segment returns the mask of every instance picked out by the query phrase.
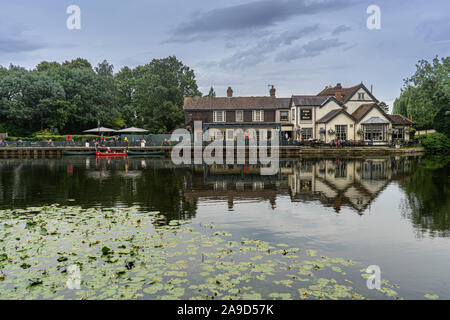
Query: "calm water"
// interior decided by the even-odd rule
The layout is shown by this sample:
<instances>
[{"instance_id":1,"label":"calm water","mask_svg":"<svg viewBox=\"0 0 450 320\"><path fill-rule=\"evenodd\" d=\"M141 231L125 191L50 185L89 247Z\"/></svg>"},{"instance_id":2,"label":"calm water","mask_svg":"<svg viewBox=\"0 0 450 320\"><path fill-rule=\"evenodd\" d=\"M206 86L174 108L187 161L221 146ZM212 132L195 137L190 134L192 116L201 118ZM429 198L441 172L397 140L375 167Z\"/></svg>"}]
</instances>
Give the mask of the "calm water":
<instances>
[{"instance_id":1,"label":"calm water","mask_svg":"<svg viewBox=\"0 0 450 320\"><path fill-rule=\"evenodd\" d=\"M0 209L17 208L50 204L79 205L83 207L139 206L144 210L160 211L168 219L193 219L194 223L214 222L237 237L245 237L317 250L322 254L348 258L361 262L363 266L380 265L383 278L399 285L401 297L422 299L425 293L438 294L441 298L450 299L450 206L449 160L445 159L430 159L415 157L396 157L372 159L330 159L285 161L279 175L268 177L260 176L259 168L251 166L217 166L175 167L167 160L137 158L133 159L98 160L94 157L73 157L56 160L0 160ZM361 282L365 279L354 279Z\"/></svg>"}]
</instances>

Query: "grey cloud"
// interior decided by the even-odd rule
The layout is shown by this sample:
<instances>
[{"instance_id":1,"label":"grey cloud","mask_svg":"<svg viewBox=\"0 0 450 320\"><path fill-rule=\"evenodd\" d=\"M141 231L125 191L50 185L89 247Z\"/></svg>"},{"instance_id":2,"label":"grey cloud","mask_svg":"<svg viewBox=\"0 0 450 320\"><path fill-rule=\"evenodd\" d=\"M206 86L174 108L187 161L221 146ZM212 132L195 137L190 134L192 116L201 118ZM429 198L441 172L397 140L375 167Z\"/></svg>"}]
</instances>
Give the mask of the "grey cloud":
<instances>
[{"instance_id":1,"label":"grey cloud","mask_svg":"<svg viewBox=\"0 0 450 320\"><path fill-rule=\"evenodd\" d=\"M249 48L239 50L229 57L226 58L219 62L218 65L225 68L232 69L245 68L253 66L263 61L270 55L281 47L290 45L294 42L308 35L313 34L319 30L319 25L315 25L309 26L303 28L270 35L264 37L253 46L247 47Z\"/></svg>"},{"instance_id":2,"label":"grey cloud","mask_svg":"<svg viewBox=\"0 0 450 320\"><path fill-rule=\"evenodd\" d=\"M293 46L277 55L277 59L283 61L287 62L298 59L303 58L313 57L317 56L331 48L337 48L346 44L340 41L336 38L331 38L329 39L318 39L310 41L303 45L297 46Z\"/></svg>"},{"instance_id":3,"label":"grey cloud","mask_svg":"<svg viewBox=\"0 0 450 320\"><path fill-rule=\"evenodd\" d=\"M286 20L294 16L331 12L353 5L355 1L333 0L261 0L224 8L216 9L204 13L200 13L190 21L181 24L176 27L170 40L168 41L189 41L209 38L218 32L238 32L267 27Z\"/></svg>"},{"instance_id":4,"label":"grey cloud","mask_svg":"<svg viewBox=\"0 0 450 320\"><path fill-rule=\"evenodd\" d=\"M4 38L0 36L0 54L3 53L15 53L31 51L42 48L44 46L43 45L30 41L24 39L12 38Z\"/></svg>"},{"instance_id":5,"label":"grey cloud","mask_svg":"<svg viewBox=\"0 0 450 320\"><path fill-rule=\"evenodd\" d=\"M351 30L351 27L345 25L341 25L337 27L333 30L332 35L335 36L339 35L340 34Z\"/></svg>"},{"instance_id":6,"label":"grey cloud","mask_svg":"<svg viewBox=\"0 0 450 320\"><path fill-rule=\"evenodd\" d=\"M44 47L44 43L40 43L35 40L31 40L23 34L23 29L16 26L12 27L2 24L0 27L0 54L7 53L19 53L33 51Z\"/></svg>"},{"instance_id":7,"label":"grey cloud","mask_svg":"<svg viewBox=\"0 0 450 320\"><path fill-rule=\"evenodd\" d=\"M446 42L450 40L450 20L446 19L434 19L436 20L431 20L423 22L419 25L418 30L419 34L421 34L424 40L428 42Z\"/></svg>"}]
</instances>

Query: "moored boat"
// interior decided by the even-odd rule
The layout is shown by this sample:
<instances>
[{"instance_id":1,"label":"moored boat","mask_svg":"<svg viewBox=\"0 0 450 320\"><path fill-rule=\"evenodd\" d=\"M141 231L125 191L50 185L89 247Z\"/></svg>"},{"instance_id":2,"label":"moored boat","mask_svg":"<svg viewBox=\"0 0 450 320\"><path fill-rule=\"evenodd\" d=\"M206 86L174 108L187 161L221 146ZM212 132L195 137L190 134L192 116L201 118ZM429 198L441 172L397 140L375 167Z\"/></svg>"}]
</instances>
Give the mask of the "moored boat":
<instances>
[{"instance_id":1,"label":"moored boat","mask_svg":"<svg viewBox=\"0 0 450 320\"><path fill-rule=\"evenodd\" d=\"M165 151L161 150L157 151L129 151L126 153L130 156L163 156L165 155Z\"/></svg>"},{"instance_id":2,"label":"moored boat","mask_svg":"<svg viewBox=\"0 0 450 320\"><path fill-rule=\"evenodd\" d=\"M96 152L96 156L99 157L120 157L127 156L127 153L113 153L109 152L111 153L105 152Z\"/></svg>"},{"instance_id":3,"label":"moored boat","mask_svg":"<svg viewBox=\"0 0 450 320\"><path fill-rule=\"evenodd\" d=\"M79 156L90 155L94 155L97 153L94 151L64 151L66 150L62 151L62 155L69 156Z\"/></svg>"}]
</instances>

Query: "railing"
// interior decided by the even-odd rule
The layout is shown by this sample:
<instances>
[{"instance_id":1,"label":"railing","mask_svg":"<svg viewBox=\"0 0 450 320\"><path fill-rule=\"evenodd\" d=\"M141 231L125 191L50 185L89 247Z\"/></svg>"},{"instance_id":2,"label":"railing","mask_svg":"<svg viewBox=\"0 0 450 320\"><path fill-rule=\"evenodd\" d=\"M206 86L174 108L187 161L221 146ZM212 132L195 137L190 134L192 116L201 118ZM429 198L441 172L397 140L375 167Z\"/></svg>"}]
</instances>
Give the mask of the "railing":
<instances>
[{"instance_id":1,"label":"railing","mask_svg":"<svg viewBox=\"0 0 450 320\"><path fill-rule=\"evenodd\" d=\"M37 147L41 148L62 147L86 147L86 142L78 141L54 141L50 142L42 141L4 141L0 143L0 148L17 147ZM100 147L141 147L141 142L139 141L123 142L125 141L106 141L102 143L98 143L99 148ZM146 147L165 146L169 146L174 143L156 143L150 141L145 144ZM94 147L97 145L93 142L89 142L89 147Z\"/></svg>"}]
</instances>

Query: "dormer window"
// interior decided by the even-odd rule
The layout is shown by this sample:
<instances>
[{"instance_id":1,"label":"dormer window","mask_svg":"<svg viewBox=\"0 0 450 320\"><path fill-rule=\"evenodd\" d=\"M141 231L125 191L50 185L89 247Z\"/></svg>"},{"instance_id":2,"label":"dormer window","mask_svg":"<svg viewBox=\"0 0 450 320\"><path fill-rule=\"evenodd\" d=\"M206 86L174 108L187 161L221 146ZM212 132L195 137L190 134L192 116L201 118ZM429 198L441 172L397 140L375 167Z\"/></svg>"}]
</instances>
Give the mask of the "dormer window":
<instances>
[{"instance_id":1,"label":"dormer window","mask_svg":"<svg viewBox=\"0 0 450 320\"><path fill-rule=\"evenodd\" d=\"M365 100L365 94L363 93L358 93L358 100Z\"/></svg>"}]
</instances>

